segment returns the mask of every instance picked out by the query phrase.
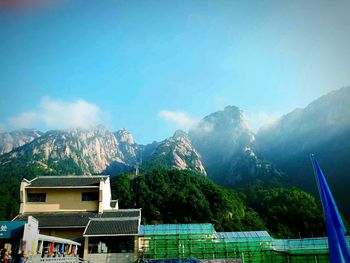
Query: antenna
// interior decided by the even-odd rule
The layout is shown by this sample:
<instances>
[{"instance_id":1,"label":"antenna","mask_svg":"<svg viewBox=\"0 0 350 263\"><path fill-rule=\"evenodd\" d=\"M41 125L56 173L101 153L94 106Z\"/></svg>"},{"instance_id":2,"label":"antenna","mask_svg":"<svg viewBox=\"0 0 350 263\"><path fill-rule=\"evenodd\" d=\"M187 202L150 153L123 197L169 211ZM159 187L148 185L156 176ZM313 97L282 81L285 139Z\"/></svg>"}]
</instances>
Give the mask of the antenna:
<instances>
[{"instance_id":1,"label":"antenna","mask_svg":"<svg viewBox=\"0 0 350 263\"><path fill-rule=\"evenodd\" d=\"M140 163L142 166L142 156L143 158L142 154L143 156L143 151L141 151L140 156Z\"/></svg>"},{"instance_id":2,"label":"antenna","mask_svg":"<svg viewBox=\"0 0 350 263\"><path fill-rule=\"evenodd\" d=\"M139 165L140 164L136 163L135 168L135 176L137 177L139 174Z\"/></svg>"}]
</instances>

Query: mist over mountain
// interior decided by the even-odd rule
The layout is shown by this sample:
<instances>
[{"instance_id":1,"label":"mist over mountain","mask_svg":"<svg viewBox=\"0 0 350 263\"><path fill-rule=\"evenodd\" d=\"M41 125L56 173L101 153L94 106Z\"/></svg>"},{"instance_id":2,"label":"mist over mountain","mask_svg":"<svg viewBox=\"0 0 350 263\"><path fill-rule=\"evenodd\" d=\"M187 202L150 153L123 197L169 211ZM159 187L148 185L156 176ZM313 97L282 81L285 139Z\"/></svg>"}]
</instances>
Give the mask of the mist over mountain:
<instances>
[{"instance_id":1,"label":"mist over mountain","mask_svg":"<svg viewBox=\"0 0 350 263\"><path fill-rule=\"evenodd\" d=\"M0 133L0 155L11 151L14 149L19 147L32 141L36 138L40 137L43 133L37 130L33 129L22 129L10 132L6 132Z\"/></svg>"},{"instance_id":2,"label":"mist over mountain","mask_svg":"<svg viewBox=\"0 0 350 263\"><path fill-rule=\"evenodd\" d=\"M313 149L322 143L326 143L338 137L349 133L350 127L350 87L346 87L332 92L319 98L311 103L305 109L297 109L283 116L276 122L266 127L262 127L257 134L257 141L259 149L269 158L274 158L276 151L280 151L284 153L282 158L288 158L292 155L296 155L305 151ZM289 146L296 144L292 148ZM348 148L348 145L343 146Z\"/></svg>"},{"instance_id":3,"label":"mist over mountain","mask_svg":"<svg viewBox=\"0 0 350 263\"><path fill-rule=\"evenodd\" d=\"M350 200L345 196L350 186L350 168L347 164L350 157L350 87L345 87L325 95L314 101L303 109L298 109L285 115L272 125L260 129L257 135L257 148L265 157L275 163L290 175L289 179L291 183L316 194L317 188L313 173L310 157L310 153L314 153L320 164L323 170L342 212L350 217L349 206L350 208Z\"/></svg>"},{"instance_id":4,"label":"mist over mountain","mask_svg":"<svg viewBox=\"0 0 350 263\"><path fill-rule=\"evenodd\" d=\"M196 148L202 157L202 161L210 179L221 185L231 187L241 185L255 179L266 180L272 177L281 177L286 176L281 172L276 170L272 164L262 159L256 152L254 148L255 141L255 137L253 133L248 127L244 113L238 107L232 106L227 106L223 111L219 111L211 114L202 119L198 125L189 131L189 136Z\"/></svg>"}]
</instances>

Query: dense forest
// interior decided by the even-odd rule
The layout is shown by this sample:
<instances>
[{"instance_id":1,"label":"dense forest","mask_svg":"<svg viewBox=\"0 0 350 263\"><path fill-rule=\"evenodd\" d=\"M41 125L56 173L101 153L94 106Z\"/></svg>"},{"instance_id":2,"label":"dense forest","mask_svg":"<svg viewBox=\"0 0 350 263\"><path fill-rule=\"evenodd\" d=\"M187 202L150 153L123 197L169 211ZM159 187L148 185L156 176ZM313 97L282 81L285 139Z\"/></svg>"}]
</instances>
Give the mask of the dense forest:
<instances>
[{"instance_id":1,"label":"dense forest","mask_svg":"<svg viewBox=\"0 0 350 263\"><path fill-rule=\"evenodd\" d=\"M112 197L119 199L120 208L142 208L142 224L179 223L213 223L218 231L268 230L274 237L324 236L323 216L320 206L311 195L296 188L282 188L276 183L270 184L252 183L248 186L237 190L227 189L215 184L208 179L192 171L158 167L145 170L137 177L133 174L122 174L111 178ZM58 170L40 168L34 163L23 165L27 162L10 162L5 165L0 166L0 220L9 220L17 215L19 206L19 189L20 183L23 178L31 179L39 175L58 175L64 171L75 171L76 167L68 162L63 165L57 163Z\"/></svg>"},{"instance_id":2,"label":"dense forest","mask_svg":"<svg viewBox=\"0 0 350 263\"><path fill-rule=\"evenodd\" d=\"M170 169L158 169L145 172L137 177L131 174L123 174L112 178L111 182L113 198L119 199L120 208L142 207L142 224L176 223L213 223L218 231L268 230L275 237L291 237L324 236L324 226L321 208L312 196L296 188L289 189L276 187L266 189L251 185L236 191L218 186L207 179L193 172Z\"/></svg>"}]
</instances>

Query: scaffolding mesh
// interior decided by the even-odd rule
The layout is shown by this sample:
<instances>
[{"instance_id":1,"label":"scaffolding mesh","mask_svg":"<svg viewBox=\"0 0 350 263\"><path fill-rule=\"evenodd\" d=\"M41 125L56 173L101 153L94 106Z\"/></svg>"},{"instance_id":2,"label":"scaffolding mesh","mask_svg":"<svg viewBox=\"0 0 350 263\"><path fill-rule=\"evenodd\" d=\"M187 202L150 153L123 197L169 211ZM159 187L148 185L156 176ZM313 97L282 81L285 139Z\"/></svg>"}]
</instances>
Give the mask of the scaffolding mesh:
<instances>
[{"instance_id":1,"label":"scaffolding mesh","mask_svg":"<svg viewBox=\"0 0 350 263\"><path fill-rule=\"evenodd\" d=\"M213 225L211 224L165 224L163 225L141 225L140 228L140 235L156 235L154 236L161 235L215 235L216 233Z\"/></svg>"},{"instance_id":2,"label":"scaffolding mesh","mask_svg":"<svg viewBox=\"0 0 350 263\"><path fill-rule=\"evenodd\" d=\"M186 224L174 225L153 225L141 226L139 244L139 257L141 262L185 262L185 260L199 260L195 262L226 262L240 262L244 263L249 262L291 262L329 262L328 251L328 244L326 238L288 239L274 239L265 231L237 232L216 232L212 224Z\"/></svg>"}]
</instances>

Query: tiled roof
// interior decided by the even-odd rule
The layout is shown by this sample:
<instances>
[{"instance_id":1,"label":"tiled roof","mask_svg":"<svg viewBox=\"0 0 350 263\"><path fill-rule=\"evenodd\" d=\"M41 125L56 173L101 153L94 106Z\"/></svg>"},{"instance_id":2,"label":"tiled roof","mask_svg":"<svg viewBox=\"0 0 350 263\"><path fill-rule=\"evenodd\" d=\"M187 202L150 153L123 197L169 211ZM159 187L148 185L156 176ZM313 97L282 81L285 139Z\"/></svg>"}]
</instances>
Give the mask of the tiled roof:
<instances>
[{"instance_id":1,"label":"tiled roof","mask_svg":"<svg viewBox=\"0 0 350 263\"><path fill-rule=\"evenodd\" d=\"M75 228L73 227L80 228L85 228L91 218L98 216L98 213L88 212L65 213L61 212L58 212L56 213L33 213L29 214L19 215L15 218L16 221L26 219L29 215L35 217L39 222L39 228Z\"/></svg>"},{"instance_id":2,"label":"tiled roof","mask_svg":"<svg viewBox=\"0 0 350 263\"><path fill-rule=\"evenodd\" d=\"M114 217L141 217L141 210L139 209L119 209L115 211L104 211L104 213L99 216L102 218L104 218L109 217L107 218Z\"/></svg>"},{"instance_id":3,"label":"tiled roof","mask_svg":"<svg viewBox=\"0 0 350 263\"><path fill-rule=\"evenodd\" d=\"M41 176L36 178L35 178L28 183L30 184L26 187L82 187L99 186L101 180L104 180L108 178L108 176Z\"/></svg>"},{"instance_id":4,"label":"tiled roof","mask_svg":"<svg viewBox=\"0 0 350 263\"><path fill-rule=\"evenodd\" d=\"M121 219L133 217L139 219L141 216L141 209L122 209L115 211L108 211L103 213L91 212L62 212L34 213L19 215L13 220L26 220L28 216L32 216L36 218L39 222L39 228L85 228L88 223L90 219L97 218L102 218L100 219L108 218Z\"/></svg>"},{"instance_id":5,"label":"tiled roof","mask_svg":"<svg viewBox=\"0 0 350 263\"><path fill-rule=\"evenodd\" d=\"M91 219L84 232L84 236L99 236L128 235L137 235L139 230L139 219L136 217L131 217L129 218L99 218Z\"/></svg>"}]
</instances>

